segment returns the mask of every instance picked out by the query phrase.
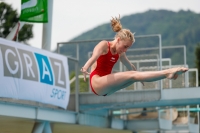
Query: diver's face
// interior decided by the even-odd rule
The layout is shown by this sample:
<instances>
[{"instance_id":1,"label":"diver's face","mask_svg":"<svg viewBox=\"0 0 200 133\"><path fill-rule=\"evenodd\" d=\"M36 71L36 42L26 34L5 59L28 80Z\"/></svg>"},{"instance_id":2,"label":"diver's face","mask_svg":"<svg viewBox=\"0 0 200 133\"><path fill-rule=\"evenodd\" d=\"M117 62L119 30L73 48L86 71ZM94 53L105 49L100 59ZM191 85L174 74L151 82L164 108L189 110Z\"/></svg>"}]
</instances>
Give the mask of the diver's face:
<instances>
[{"instance_id":1,"label":"diver's face","mask_svg":"<svg viewBox=\"0 0 200 133\"><path fill-rule=\"evenodd\" d=\"M127 51L129 47L130 48L132 45L132 41L128 40L129 39L125 40L121 40L119 37L117 40L116 50L118 54L120 54Z\"/></svg>"}]
</instances>

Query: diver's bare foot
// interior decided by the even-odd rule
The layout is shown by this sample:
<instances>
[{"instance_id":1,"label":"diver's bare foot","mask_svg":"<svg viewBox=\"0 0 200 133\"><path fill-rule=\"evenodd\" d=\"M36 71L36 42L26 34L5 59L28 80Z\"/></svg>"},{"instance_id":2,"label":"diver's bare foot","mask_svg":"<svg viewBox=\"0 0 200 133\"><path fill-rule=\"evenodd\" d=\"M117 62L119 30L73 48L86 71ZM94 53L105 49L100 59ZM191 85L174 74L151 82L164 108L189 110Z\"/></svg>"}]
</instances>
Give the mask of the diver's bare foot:
<instances>
[{"instance_id":1,"label":"diver's bare foot","mask_svg":"<svg viewBox=\"0 0 200 133\"><path fill-rule=\"evenodd\" d=\"M171 79L176 79L178 76L179 75L189 70L188 69L188 68L183 67L179 67L177 68L172 68L168 70L169 72L170 73L166 74L166 78Z\"/></svg>"}]
</instances>

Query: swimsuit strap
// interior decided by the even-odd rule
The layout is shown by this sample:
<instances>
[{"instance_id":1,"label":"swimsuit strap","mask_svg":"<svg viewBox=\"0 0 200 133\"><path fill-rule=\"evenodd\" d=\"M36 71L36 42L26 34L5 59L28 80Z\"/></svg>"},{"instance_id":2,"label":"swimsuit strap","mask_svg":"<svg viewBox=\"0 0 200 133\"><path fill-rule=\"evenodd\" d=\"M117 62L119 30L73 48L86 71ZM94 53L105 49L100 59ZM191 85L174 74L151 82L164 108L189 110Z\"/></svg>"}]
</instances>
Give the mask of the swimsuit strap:
<instances>
[{"instance_id":1,"label":"swimsuit strap","mask_svg":"<svg viewBox=\"0 0 200 133\"><path fill-rule=\"evenodd\" d=\"M110 42L108 40L107 46L108 44L109 50L111 53L110 46Z\"/></svg>"}]
</instances>

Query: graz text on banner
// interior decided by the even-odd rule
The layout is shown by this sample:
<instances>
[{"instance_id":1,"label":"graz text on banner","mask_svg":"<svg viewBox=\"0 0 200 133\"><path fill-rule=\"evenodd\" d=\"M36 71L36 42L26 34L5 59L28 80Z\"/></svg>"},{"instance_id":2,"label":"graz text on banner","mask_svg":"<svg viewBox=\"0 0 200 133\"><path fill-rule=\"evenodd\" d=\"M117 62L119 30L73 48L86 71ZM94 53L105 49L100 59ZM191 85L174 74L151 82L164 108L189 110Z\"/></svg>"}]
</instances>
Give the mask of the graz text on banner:
<instances>
[{"instance_id":1,"label":"graz text on banner","mask_svg":"<svg viewBox=\"0 0 200 133\"><path fill-rule=\"evenodd\" d=\"M68 104L70 91L69 82L68 62L67 57L39 49L28 46L15 42L10 41L0 38L0 87L1 85L0 92L0 97L4 97L29 100L55 105L64 108L66 108Z\"/></svg>"}]
</instances>

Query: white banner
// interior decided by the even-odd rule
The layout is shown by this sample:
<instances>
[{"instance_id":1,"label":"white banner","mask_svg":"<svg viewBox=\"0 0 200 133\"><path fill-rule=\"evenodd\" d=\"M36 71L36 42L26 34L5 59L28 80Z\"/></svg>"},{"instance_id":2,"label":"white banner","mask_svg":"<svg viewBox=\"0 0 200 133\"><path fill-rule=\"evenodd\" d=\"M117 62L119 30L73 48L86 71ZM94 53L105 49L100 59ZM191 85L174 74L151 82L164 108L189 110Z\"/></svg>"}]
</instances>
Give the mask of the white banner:
<instances>
[{"instance_id":1,"label":"white banner","mask_svg":"<svg viewBox=\"0 0 200 133\"><path fill-rule=\"evenodd\" d=\"M10 41L0 38L0 97L14 98L17 99L29 100L55 105L66 109L69 99L70 92L68 62L67 57L57 54L49 52L48 51L35 48L22 44L16 42Z\"/></svg>"}]
</instances>

